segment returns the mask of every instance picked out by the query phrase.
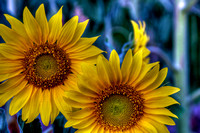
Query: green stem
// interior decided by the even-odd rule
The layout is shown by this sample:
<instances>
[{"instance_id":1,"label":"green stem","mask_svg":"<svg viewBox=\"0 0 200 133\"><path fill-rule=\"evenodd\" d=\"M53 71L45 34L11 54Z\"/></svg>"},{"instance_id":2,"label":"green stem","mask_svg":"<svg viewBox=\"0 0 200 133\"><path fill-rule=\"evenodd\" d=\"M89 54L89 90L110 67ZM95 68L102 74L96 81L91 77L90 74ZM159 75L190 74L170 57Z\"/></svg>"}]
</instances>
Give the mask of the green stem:
<instances>
[{"instance_id":1,"label":"green stem","mask_svg":"<svg viewBox=\"0 0 200 133\"><path fill-rule=\"evenodd\" d=\"M178 125L178 132L181 133L189 133L190 131L190 126L189 128L190 122L189 124L190 118L190 114L188 105L187 100L188 93L189 87L188 88L189 82L188 76L189 76L188 72L188 68L187 63L188 65L188 59L187 54L188 56L187 45L187 16L186 12L183 12L183 10L186 4L186 0L176 0L175 15L174 17L175 23L174 31L175 29L174 37L174 58L175 60L174 65L177 67L178 71L177 70L174 76L175 76L175 85L181 89L181 90L179 93L179 99L178 99L181 104L182 108L182 110L179 116Z\"/></svg>"}]
</instances>

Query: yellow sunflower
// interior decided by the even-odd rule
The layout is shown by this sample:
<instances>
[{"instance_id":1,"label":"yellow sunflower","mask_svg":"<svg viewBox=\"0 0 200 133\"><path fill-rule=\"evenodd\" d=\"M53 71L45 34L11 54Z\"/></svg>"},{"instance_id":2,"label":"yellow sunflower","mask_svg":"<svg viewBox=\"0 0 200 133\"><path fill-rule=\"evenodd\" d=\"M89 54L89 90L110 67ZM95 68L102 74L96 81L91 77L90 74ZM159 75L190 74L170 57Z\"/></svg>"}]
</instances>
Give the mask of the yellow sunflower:
<instances>
[{"instance_id":1,"label":"yellow sunflower","mask_svg":"<svg viewBox=\"0 0 200 133\"><path fill-rule=\"evenodd\" d=\"M71 107L67 105L63 99L64 91L71 87L76 86L76 75L81 73L80 62L87 62L92 64L96 63L96 57L103 51L92 45L98 37L87 38L81 37L86 27L88 20L78 23L78 16L75 16L62 26L62 6L60 9L55 15L54 14L48 22L47 20L43 3L37 10L34 18L26 6L23 13L23 23L10 15L4 14L11 26L10 28L0 23L0 35L4 39L5 43L0 44L0 81L7 80L0 85L0 106L3 106L9 99L13 98L10 104L9 112L11 116L15 114L22 108L22 118L24 121L31 122L40 114L42 122L47 126L50 120L52 122L61 111L64 115L66 111L70 111Z\"/></svg>"},{"instance_id":2,"label":"yellow sunflower","mask_svg":"<svg viewBox=\"0 0 200 133\"><path fill-rule=\"evenodd\" d=\"M134 34L134 38L133 42L134 50L133 52L136 53L138 50L143 49L143 57L145 62L148 63L149 63L150 58L147 58L147 57L150 53L150 52L146 47L147 43L149 40L149 38L146 33L145 30L146 25L144 21L143 22L143 26L140 20L139 22L139 26L135 21L131 20L132 26L133 26Z\"/></svg>"},{"instance_id":3,"label":"yellow sunflower","mask_svg":"<svg viewBox=\"0 0 200 133\"><path fill-rule=\"evenodd\" d=\"M84 64L82 65L83 75L79 75L78 80L78 90L68 90L66 92L69 97L65 99L67 103L76 108L82 108L75 112L71 112L69 116L68 121L65 125L66 128L72 126L78 129L77 133L114 133L165 133L169 132L166 125L175 125L174 121L169 117L178 117L165 107L179 103L168 95L174 94L181 89L170 86L165 86L159 87L166 77L168 68L159 69L159 62L143 65L142 64L143 60L142 55L142 50L140 50L132 57L132 50L128 50L120 69L120 63L119 56L114 49L111 53L109 61L102 56L103 55L98 56L96 67L91 65Z\"/></svg>"}]
</instances>

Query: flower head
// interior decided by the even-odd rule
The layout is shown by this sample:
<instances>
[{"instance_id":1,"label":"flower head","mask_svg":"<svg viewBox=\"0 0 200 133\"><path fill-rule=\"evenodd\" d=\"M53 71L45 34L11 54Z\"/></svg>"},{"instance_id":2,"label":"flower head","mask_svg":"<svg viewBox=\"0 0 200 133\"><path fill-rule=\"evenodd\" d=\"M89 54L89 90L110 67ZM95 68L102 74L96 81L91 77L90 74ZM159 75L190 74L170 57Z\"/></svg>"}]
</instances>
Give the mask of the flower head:
<instances>
[{"instance_id":1,"label":"flower head","mask_svg":"<svg viewBox=\"0 0 200 133\"><path fill-rule=\"evenodd\" d=\"M66 104L63 98L64 94L64 91L71 87L76 86L76 75L81 73L80 63L87 62L92 64L96 64L96 57L103 51L92 45L98 37L86 38L81 38L88 22L88 20L78 23L78 16L75 16L62 26L62 8L47 21L44 6L42 3L35 14L34 18L26 6L23 13L23 23L9 15L5 14L6 19L10 22L11 28L10 28L0 23L0 34L5 42L0 45L0 81L7 80L0 85L0 106L3 106L9 99L13 98L10 104L9 113L12 115L16 114L22 108L22 118L24 121L31 122L40 114L43 124L48 126L50 119L52 123L60 111L61 112L71 111L71 107Z\"/></svg>"},{"instance_id":2,"label":"flower head","mask_svg":"<svg viewBox=\"0 0 200 133\"><path fill-rule=\"evenodd\" d=\"M140 50L132 57L132 50L128 50L120 69L120 62L119 57L115 50L112 50L109 61L101 55L98 57L96 67L91 65L82 64L83 74L78 77L78 90L69 90L65 93L71 97L65 99L67 103L76 108L81 108L80 110L71 113L65 126L67 127L73 126L79 130L76 132L91 132L95 133L100 132L133 132L137 133L142 132L157 133L169 131L165 125L175 125L174 121L169 117L178 117L164 107L179 103L168 95L174 94L181 89L170 86L160 86L166 77L167 73L167 68L159 69L159 62L143 65L142 50Z\"/></svg>"},{"instance_id":3,"label":"flower head","mask_svg":"<svg viewBox=\"0 0 200 133\"><path fill-rule=\"evenodd\" d=\"M144 21L143 22L143 26L140 20L139 22L139 26L135 21L132 20L131 22L133 27L134 33L134 38L133 42L134 50L133 52L135 53L141 49L143 49L143 57L145 62L148 63L150 59L146 57L150 54L150 52L146 47L147 43L149 40L149 38L146 33L145 30L146 25Z\"/></svg>"}]
</instances>

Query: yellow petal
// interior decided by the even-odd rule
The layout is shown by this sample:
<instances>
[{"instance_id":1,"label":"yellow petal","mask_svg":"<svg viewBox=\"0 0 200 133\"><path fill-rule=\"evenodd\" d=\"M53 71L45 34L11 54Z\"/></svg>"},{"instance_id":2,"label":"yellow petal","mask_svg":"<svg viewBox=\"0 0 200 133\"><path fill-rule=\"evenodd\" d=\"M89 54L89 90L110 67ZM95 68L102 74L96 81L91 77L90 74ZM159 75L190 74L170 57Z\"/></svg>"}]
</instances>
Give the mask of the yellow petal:
<instances>
[{"instance_id":1,"label":"yellow petal","mask_svg":"<svg viewBox=\"0 0 200 133\"><path fill-rule=\"evenodd\" d=\"M28 49L26 45L24 44L26 44L24 39L18 34L13 30L2 24L0 24L0 37L1 35L3 39L6 43L11 44L15 47L21 50L22 51L23 51Z\"/></svg>"},{"instance_id":2,"label":"yellow petal","mask_svg":"<svg viewBox=\"0 0 200 133\"><path fill-rule=\"evenodd\" d=\"M93 99L92 98L82 94L83 93L77 92L79 91L70 90L64 93L71 99L78 102L81 101L83 103L91 103L95 100Z\"/></svg>"},{"instance_id":3,"label":"yellow petal","mask_svg":"<svg viewBox=\"0 0 200 133\"><path fill-rule=\"evenodd\" d=\"M99 92L98 88L96 88L92 85L91 86L90 81L92 84L92 79L91 81L89 78L87 82L83 82L86 81L87 78L82 77L84 76L79 76L79 79L77 83L79 90L85 95L91 97L97 97L98 95L98 90Z\"/></svg>"},{"instance_id":4,"label":"yellow petal","mask_svg":"<svg viewBox=\"0 0 200 133\"><path fill-rule=\"evenodd\" d=\"M49 28L45 12L44 4L41 4L37 10L35 16L35 17L37 21L40 26L42 34L41 38L42 36L42 42L45 43L47 41L49 33Z\"/></svg>"},{"instance_id":5,"label":"yellow petal","mask_svg":"<svg viewBox=\"0 0 200 133\"><path fill-rule=\"evenodd\" d=\"M156 79L151 85L146 88L145 89L143 92L145 91L145 93L153 90L160 86L165 79L167 75L168 69L166 68L164 68L161 70L160 71L157 78Z\"/></svg>"},{"instance_id":6,"label":"yellow petal","mask_svg":"<svg viewBox=\"0 0 200 133\"><path fill-rule=\"evenodd\" d=\"M113 75L116 75L112 77L116 77L115 82L119 84L120 84L122 80L122 76L120 68L120 60L118 55L116 51L114 50L113 50L110 55L109 61L110 65L113 70Z\"/></svg>"},{"instance_id":7,"label":"yellow petal","mask_svg":"<svg viewBox=\"0 0 200 133\"><path fill-rule=\"evenodd\" d=\"M81 60L87 59L87 58L91 57L96 56L102 53L103 51L95 46L91 46L91 47L83 51L74 53L70 53L69 56L70 59Z\"/></svg>"},{"instance_id":8,"label":"yellow petal","mask_svg":"<svg viewBox=\"0 0 200 133\"><path fill-rule=\"evenodd\" d=\"M26 45L31 46L32 46L32 44L29 37L28 36L24 27L23 23L21 22L17 19L7 14L4 14L4 15L9 23L10 23L12 29L17 33L23 37L26 41Z\"/></svg>"},{"instance_id":9,"label":"yellow petal","mask_svg":"<svg viewBox=\"0 0 200 133\"><path fill-rule=\"evenodd\" d=\"M85 30L89 20L86 20L86 21L79 23L78 23L73 37L69 44L66 46L66 49L68 49L75 45L76 42L79 41L80 38Z\"/></svg>"},{"instance_id":10,"label":"yellow petal","mask_svg":"<svg viewBox=\"0 0 200 133\"><path fill-rule=\"evenodd\" d=\"M52 106L51 119L51 124L53 124L54 120L55 120L59 113L59 111L54 101L52 91L51 89L51 102Z\"/></svg>"},{"instance_id":11,"label":"yellow petal","mask_svg":"<svg viewBox=\"0 0 200 133\"><path fill-rule=\"evenodd\" d=\"M52 89L52 93L54 101L59 111L67 118L68 117L66 113L66 112L70 112L72 108L65 102L64 97L64 92L58 85L56 88Z\"/></svg>"},{"instance_id":12,"label":"yellow petal","mask_svg":"<svg viewBox=\"0 0 200 133\"><path fill-rule=\"evenodd\" d=\"M11 102L9 108L9 113L11 116L15 114L26 104L30 97L32 92L33 86L31 85L27 85L24 89L15 96L14 97Z\"/></svg>"},{"instance_id":13,"label":"yellow petal","mask_svg":"<svg viewBox=\"0 0 200 133\"><path fill-rule=\"evenodd\" d=\"M150 123L146 120L144 119L146 118L142 118L138 123L140 127L141 126L142 127L150 133L157 133L157 131L155 127Z\"/></svg>"},{"instance_id":14,"label":"yellow petal","mask_svg":"<svg viewBox=\"0 0 200 133\"><path fill-rule=\"evenodd\" d=\"M11 73L22 70L23 67L20 61L12 61L14 62L10 62L4 63L4 64L0 62L0 71L1 69L0 74L6 74Z\"/></svg>"},{"instance_id":15,"label":"yellow petal","mask_svg":"<svg viewBox=\"0 0 200 133\"><path fill-rule=\"evenodd\" d=\"M175 104L179 104L176 100L171 97L164 97L160 98L157 98L145 101L145 104L144 105L149 108L160 108L169 106Z\"/></svg>"},{"instance_id":16,"label":"yellow petal","mask_svg":"<svg viewBox=\"0 0 200 133\"><path fill-rule=\"evenodd\" d=\"M79 123L83 120L84 120L86 119L79 120L81 119L68 119L68 120L64 126L66 128L70 127Z\"/></svg>"},{"instance_id":17,"label":"yellow petal","mask_svg":"<svg viewBox=\"0 0 200 133\"><path fill-rule=\"evenodd\" d=\"M29 99L22 109L22 120L25 121L28 119L29 115L30 104L31 98L29 98Z\"/></svg>"},{"instance_id":18,"label":"yellow petal","mask_svg":"<svg viewBox=\"0 0 200 133\"><path fill-rule=\"evenodd\" d=\"M142 66L142 50L138 51L133 57L132 60L132 64L130 70L131 71L130 74L128 83L130 84L135 81L140 73Z\"/></svg>"},{"instance_id":19,"label":"yellow petal","mask_svg":"<svg viewBox=\"0 0 200 133\"><path fill-rule=\"evenodd\" d=\"M93 105L94 104L88 103L84 103L75 101L68 98L66 98L64 97L66 103L71 106L75 108L81 108L92 107Z\"/></svg>"},{"instance_id":20,"label":"yellow petal","mask_svg":"<svg viewBox=\"0 0 200 133\"><path fill-rule=\"evenodd\" d=\"M144 77L147 73L148 72L154 67L158 64L159 64L159 62L155 62L155 63L146 64L144 65L140 74L137 79L133 82L133 85L137 85Z\"/></svg>"},{"instance_id":21,"label":"yellow petal","mask_svg":"<svg viewBox=\"0 0 200 133\"><path fill-rule=\"evenodd\" d=\"M97 71L95 65L83 62L82 64L81 62L81 67L82 71L84 74L84 76L91 77L97 77Z\"/></svg>"},{"instance_id":22,"label":"yellow petal","mask_svg":"<svg viewBox=\"0 0 200 133\"><path fill-rule=\"evenodd\" d=\"M140 82L140 84L139 82L136 88L138 90L143 90L144 89L153 83L156 79L158 75L159 71L159 67L160 67L158 63L153 69L149 71L146 75Z\"/></svg>"},{"instance_id":23,"label":"yellow petal","mask_svg":"<svg viewBox=\"0 0 200 133\"><path fill-rule=\"evenodd\" d=\"M50 18L49 23L49 37L48 41L51 45L52 44L57 40L60 35L60 33L62 26L62 8L64 7L61 7L59 11L53 16Z\"/></svg>"},{"instance_id":24,"label":"yellow petal","mask_svg":"<svg viewBox=\"0 0 200 133\"><path fill-rule=\"evenodd\" d=\"M18 85L24 78L24 76L20 76L22 75L14 77L13 77L6 81L0 84L0 93L4 93L10 89L8 88L13 88L13 86Z\"/></svg>"},{"instance_id":25,"label":"yellow petal","mask_svg":"<svg viewBox=\"0 0 200 133\"><path fill-rule=\"evenodd\" d=\"M145 117L147 117L158 122L162 124L171 125L175 125L175 123L170 117L162 115L145 115Z\"/></svg>"},{"instance_id":26,"label":"yellow petal","mask_svg":"<svg viewBox=\"0 0 200 133\"><path fill-rule=\"evenodd\" d=\"M133 126L135 127L131 128L132 133L145 133L141 130L136 126Z\"/></svg>"},{"instance_id":27,"label":"yellow petal","mask_svg":"<svg viewBox=\"0 0 200 133\"><path fill-rule=\"evenodd\" d=\"M81 129L85 128L89 126L93 123L95 122L96 118L95 116L92 116L87 119L79 123L80 124L73 125L74 128Z\"/></svg>"},{"instance_id":28,"label":"yellow petal","mask_svg":"<svg viewBox=\"0 0 200 133\"><path fill-rule=\"evenodd\" d=\"M8 79L12 78L18 75L23 71L21 70L19 70L14 72L3 74L1 74L0 78L0 82L1 82ZM0 92L1 94L1 90L0 88ZM1 87L1 86L0 85L0 87Z\"/></svg>"},{"instance_id":29,"label":"yellow petal","mask_svg":"<svg viewBox=\"0 0 200 133\"><path fill-rule=\"evenodd\" d=\"M161 87L148 93L144 95L144 98L147 100L158 97L165 97L173 94L179 91L180 91L180 89L175 87L169 86L165 86Z\"/></svg>"},{"instance_id":30,"label":"yellow petal","mask_svg":"<svg viewBox=\"0 0 200 133\"><path fill-rule=\"evenodd\" d=\"M73 47L72 45L72 47L68 49L69 48L65 48L66 52L70 52L71 53L76 52L80 52L84 50L89 48L97 39L99 36L95 37L87 38L84 37L80 38L74 45Z\"/></svg>"},{"instance_id":31,"label":"yellow petal","mask_svg":"<svg viewBox=\"0 0 200 133\"><path fill-rule=\"evenodd\" d=\"M42 34L41 29L38 23L31 13L30 12L26 6L23 13L23 20L25 29L30 39L35 43L39 45L40 43L41 45L41 40Z\"/></svg>"},{"instance_id":32,"label":"yellow petal","mask_svg":"<svg viewBox=\"0 0 200 133\"><path fill-rule=\"evenodd\" d=\"M87 117L91 115L94 111L94 109L92 108L84 108L82 109L72 113L70 116L72 119L82 119Z\"/></svg>"},{"instance_id":33,"label":"yellow petal","mask_svg":"<svg viewBox=\"0 0 200 133\"><path fill-rule=\"evenodd\" d=\"M122 78L123 81L121 82L126 83L127 82L129 78L130 72L132 61L132 51L133 50L129 49L125 56L123 61L122 64L121 68Z\"/></svg>"},{"instance_id":34,"label":"yellow petal","mask_svg":"<svg viewBox=\"0 0 200 133\"><path fill-rule=\"evenodd\" d=\"M139 38L139 34L137 34L137 33L139 29L138 24L134 21L131 20L132 26L133 26L134 36L134 40L137 40Z\"/></svg>"},{"instance_id":35,"label":"yellow petal","mask_svg":"<svg viewBox=\"0 0 200 133\"><path fill-rule=\"evenodd\" d=\"M51 98L50 91L48 89L44 89L42 93L42 96L39 110L41 118L42 121L45 126L48 126L49 125L50 117L52 109L51 102Z\"/></svg>"},{"instance_id":36,"label":"yellow petal","mask_svg":"<svg viewBox=\"0 0 200 133\"><path fill-rule=\"evenodd\" d=\"M13 47L10 45L4 44L6 45L0 45L0 52L4 57L15 60L24 58L25 56L23 52L24 51L21 51L17 49L14 47Z\"/></svg>"},{"instance_id":37,"label":"yellow petal","mask_svg":"<svg viewBox=\"0 0 200 133\"><path fill-rule=\"evenodd\" d=\"M158 132L159 133L170 133L166 126L165 125L150 119L145 118L150 122L148 123L151 123L155 128L156 126L156 128Z\"/></svg>"},{"instance_id":38,"label":"yellow petal","mask_svg":"<svg viewBox=\"0 0 200 133\"><path fill-rule=\"evenodd\" d=\"M90 124L88 127L77 130L76 133L89 133L94 129L97 124L97 122L93 122L95 123Z\"/></svg>"},{"instance_id":39,"label":"yellow petal","mask_svg":"<svg viewBox=\"0 0 200 133\"><path fill-rule=\"evenodd\" d=\"M100 133L98 131L100 127L101 129L101 125L98 124L92 129L91 133Z\"/></svg>"},{"instance_id":40,"label":"yellow petal","mask_svg":"<svg viewBox=\"0 0 200 133\"><path fill-rule=\"evenodd\" d=\"M1 100L0 104L0 108L2 106L10 99L14 96L18 94L19 92L23 90L27 83L27 81L26 80L22 80L20 84L18 84L12 83L16 85L11 87L10 86L9 90L4 93L1 93L0 96L0 102Z\"/></svg>"},{"instance_id":41,"label":"yellow petal","mask_svg":"<svg viewBox=\"0 0 200 133\"><path fill-rule=\"evenodd\" d=\"M145 112L148 114L160 115L164 115L173 117L178 118L177 116L167 109L165 108L145 108L144 111Z\"/></svg>"},{"instance_id":42,"label":"yellow petal","mask_svg":"<svg viewBox=\"0 0 200 133\"><path fill-rule=\"evenodd\" d=\"M104 126L100 126L99 130L98 128L98 133L104 133L105 129L104 131Z\"/></svg>"},{"instance_id":43,"label":"yellow petal","mask_svg":"<svg viewBox=\"0 0 200 133\"><path fill-rule=\"evenodd\" d=\"M29 104L30 104L28 111L29 111L28 118L29 119L25 122L29 123L33 121L39 114L39 110L42 97L42 89L40 88L35 88L34 86L32 95L30 99L31 99ZM26 113L25 111L27 110L24 110L25 114ZM22 108L22 112L23 114L23 110Z\"/></svg>"},{"instance_id":44,"label":"yellow petal","mask_svg":"<svg viewBox=\"0 0 200 133\"><path fill-rule=\"evenodd\" d=\"M112 77L111 77L113 72L110 70L110 67L108 63L106 63L106 60L104 56L103 55L99 55L97 59L97 65L96 69L97 67L97 72L100 80L107 86L111 86L110 85L112 81Z\"/></svg>"},{"instance_id":45,"label":"yellow petal","mask_svg":"<svg viewBox=\"0 0 200 133\"><path fill-rule=\"evenodd\" d=\"M74 17L70 19L70 20L66 22L64 26L63 25L62 29L60 33L60 36L58 38L58 45L61 47L71 45L71 44L72 43L68 44L72 39L74 35L75 33L76 35L75 31L78 23L78 16L74 16Z\"/></svg>"}]
</instances>

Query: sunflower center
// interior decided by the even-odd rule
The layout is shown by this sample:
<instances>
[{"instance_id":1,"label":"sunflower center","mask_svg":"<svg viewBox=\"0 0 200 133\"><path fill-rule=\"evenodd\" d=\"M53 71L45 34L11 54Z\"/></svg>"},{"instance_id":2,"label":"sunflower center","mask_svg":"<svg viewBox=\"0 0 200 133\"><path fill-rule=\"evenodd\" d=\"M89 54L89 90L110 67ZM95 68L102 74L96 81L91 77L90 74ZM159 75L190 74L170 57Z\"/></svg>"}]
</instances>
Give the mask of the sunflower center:
<instances>
[{"instance_id":1,"label":"sunflower center","mask_svg":"<svg viewBox=\"0 0 200 133\"><path fill-rule=\"evenodd\" d=\"M104 120L110 124L113 125L119 126L123 126L124 124L128 123L130 118L133 111L133 105L130 101L128 97L121 95L113 95L108 98L106 98L102 105L102 113L104 116Z\"/></svg>"},{"instance_id":2,"label":"sunflower center","mask_svg":"<svg viewBox=\"0 0 200 133\"><path fill-rule=\"evenodd\" d=\"M32 84L39 88L45 89L49 89L55 87L55 86L63 84L65 79L67 79L68 74L72 72L71 71L70 64L71 66L70 60L64 50L60 48L56 44L51 44L47 43L35 46L25 53L26 55L23 61L24 71L25 77L31 85Z\"/></svg>"},{"instance_id":3,"label":"sunflower center","mask_svg":"<svg viewBox=\"0 0 200 133\"><path fill-rule=\"evenodd\" d=\"M37 75L43 78L48 78L52 76L56 73L58 68L56 59L51 55L44 55L40 56L36 59L35 63L36 61L35 67Z\"/></svg>"},{"instance_id":4,"label":"sunflower center","mask_svg":"<svg viewBox=\"0 0 200 133\"><path fill-rule=\"evenodd\" d=\"M143 115L144 103L144 99L142 98L142 94L134 89L133 87L125 84L124 85L120 84L121 85L115 85L104 89L96 100L95 105L95 111L98 119L97 119L99 123L105 127L106 129L110 129L116 131L124 131L129 129L135 125L136 125Z\"/></svg>"}]
</instances>

